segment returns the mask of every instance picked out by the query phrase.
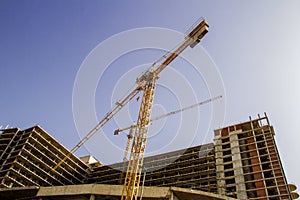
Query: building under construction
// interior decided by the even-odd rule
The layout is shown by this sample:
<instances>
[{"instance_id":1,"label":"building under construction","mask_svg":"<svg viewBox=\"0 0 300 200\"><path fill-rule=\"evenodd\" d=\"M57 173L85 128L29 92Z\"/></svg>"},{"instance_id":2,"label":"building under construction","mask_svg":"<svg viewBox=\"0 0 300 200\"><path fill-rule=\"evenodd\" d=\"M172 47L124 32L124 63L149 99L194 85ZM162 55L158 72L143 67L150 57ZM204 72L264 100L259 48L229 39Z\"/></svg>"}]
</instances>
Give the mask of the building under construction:
<instances>
[{"instance_id":1,"label":"building under construction","mask_svg":"<svg viewBox=\"0 0 300 200\"><path fill-rule=\"evenodd\" d=\"M145 158L144 162L142 188L140 192L144 199L262 199L293 199L297 197L295 186L289 185L286 179L274 138L275 133L266 115L245 122L225 127L214 131L214 142L185 149L166 153ZM105 166L98 162L89 163L89 156L81 160L74 155L69 156L67 160L55 170L52 168L70 152L38 125L25 130L21 130L17 128L9 129L4 129L0 135L0 187L0 199L119 199L121 195L127 162Z\"/></svg>"},{"instance_id":2,"label":"building under construction","mask_svg":"<svg viewBox=\"0 0 300 200\"><path fill-rule=\"evenodd\" d=\"M21 130L17 128L3 130L0 136L0 186L5 188L31 186L69 185L80 184L84 183L88 167L87 165L74 155L71 155L56 171L51 169L70 152L38 125L36 126L25 130Z\"/></svg>"}]
</instances>

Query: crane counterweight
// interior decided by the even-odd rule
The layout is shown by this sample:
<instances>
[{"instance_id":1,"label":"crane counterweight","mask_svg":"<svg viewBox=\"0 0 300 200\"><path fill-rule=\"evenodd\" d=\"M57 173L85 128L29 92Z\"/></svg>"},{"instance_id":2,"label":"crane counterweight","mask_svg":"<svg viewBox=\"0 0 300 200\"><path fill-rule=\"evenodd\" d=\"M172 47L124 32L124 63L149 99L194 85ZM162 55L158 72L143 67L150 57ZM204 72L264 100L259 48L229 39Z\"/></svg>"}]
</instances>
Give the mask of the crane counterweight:
<instances>
[{"instance_id":1,"label":"crane counterweight","mask_svg":"<svg viewBox=\"0 0 300 200\"><path fill-rule=\"evenodd\" d=\"M198 24L186 37L186 38L190 38L194 41L190 44L191 49L192 48L197 45L200 41L205 35L208 31L209 26L208 25L206 21L207 20L202 20L201 23Z\"/></svg>"}]
</instances>

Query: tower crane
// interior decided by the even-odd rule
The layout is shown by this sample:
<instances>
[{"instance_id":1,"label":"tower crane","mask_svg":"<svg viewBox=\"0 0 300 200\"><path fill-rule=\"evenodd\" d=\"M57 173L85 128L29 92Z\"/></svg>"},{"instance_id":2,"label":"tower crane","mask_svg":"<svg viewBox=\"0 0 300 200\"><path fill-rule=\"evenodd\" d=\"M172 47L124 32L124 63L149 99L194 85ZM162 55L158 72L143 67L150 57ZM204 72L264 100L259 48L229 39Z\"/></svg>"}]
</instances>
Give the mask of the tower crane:
<instances>
[{"instance_id":1,"label":"tower crane","mask_svg":"<svg viewBox=\"0 0 300 200\"><path fill-rule=\"evenodd\" d=\"M125 168L126 164L126 163L129 159L128 156L129 152L133 137L133 133L136 126L136 124L133 124L133 125L120 129L118 129L114 131L114 135L119 135L119 133L124 131L129 130L129 134L127 134L127 142L123 159L123 165L122 170L120 174L119 184L122 184L123 178L123 172ZM222 98L222 94L218 96L214 97L198 103L173 111L167 113L150 119L150 122L156 121L175 114L191 109L195 107L200 106L205 104L216 100Z\"/></svg>"},{"instance_id":2,"label":"tower crane","mask_svg":"<svg viewBox=\"0 0 300 200\"><path fill-rule=\"evenodd\" d=\"M146 143L148 135L148 131L154 97L154 93L156 85L156 81L160 72L164 70L179 54L189 46L193 48L196 44L197 45L204 36L208 31L208 25L206 21L202 20L185 38L184 42L178 47L160 64L155 68L155 62L147 72L137 79L137 82L141 87L143 94L137 121L130 155L124 184L122 192L122 196L121 200L128 200L137 199L143 164L144 157L144 153L146 148Z\"/></svg>"},{"instance_id":3,"label":"tower crane","mask_svg":"<svg viewBox=\"0 0 300 200\"><path fill-rule=\"evenodd\" d=\"M184 41L172 52L166 57L164 61L156 66L157 62L153 63L149 70L136 79L137 87L121 101L108 113L104 117L69 153L52 168L52 170L56 170L60 166L94 134L120 110L135 96L143 90L143 94L136 125L134 132L133 141L124 184L122 192L121 200L128 200L137 199L139 186L140 182L145 149L148 135L148 131L154 97L154 93L157 79L159 78L159 73L165 69L173 60L189 46L192 48L198 44L208 31L208 23L203 19L184 39Z\"/></svg>"}]
</instances>

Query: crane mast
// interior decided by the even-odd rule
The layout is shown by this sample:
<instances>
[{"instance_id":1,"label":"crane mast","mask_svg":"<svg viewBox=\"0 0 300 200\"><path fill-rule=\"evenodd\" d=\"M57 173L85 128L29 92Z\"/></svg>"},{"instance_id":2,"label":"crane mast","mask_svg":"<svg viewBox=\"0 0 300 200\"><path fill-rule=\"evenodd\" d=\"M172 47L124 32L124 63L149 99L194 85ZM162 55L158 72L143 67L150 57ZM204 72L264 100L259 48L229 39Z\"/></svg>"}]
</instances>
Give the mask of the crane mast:
<instances>
[{"instance_id":1,"label":"crane mast","mask_svg":"<svg viewBox=\"0 0 300 200\"><path fill-rule=\"evenodd\" d=\"M142 85L143 95L142 100L139 111L138 118L132 145L130 156L123 188L121 200L132 200L133 198L136 200L139 194L138 191L141 178L144 157L144 153L146 148L146 144L148 136L148 132L150 120L154 98L154 94L156 85L156 81L160 72L166 68L175 58L189 46L193 48L208 31L208 25L206 21L202 20L199 25L194 28L190 34L186 36L184 42L177 48L156 68L153 63L152 67L147 72L137 79L137 84Z\"/></svg>"},{"instance_id":2,"label":"crane mast","mask_svg":"<svg viewBox=\"0 0 300 200\"><path fill-rule=\"evenodd\" d=\"M146 81L145 79L146 83L143 89L144 91L142 99L138 116L137 125L135 129L135 133L134 136L128 165L125 180L124 186L122 192L122 199L132 199L133 197L137 197L138 193L139 184L140 182L143 162L145 149L146 147L146 143L148 135L148 128L150 121L151 114L154 98L154 94L156 83L157 77L152 68L149 72Z\"/></svg>"},{"instance_id":3,"label":"crane mast","mask_svg":"<svg viewBox=\"0 0 300 200\"><path fill-rule=\"evenodd\" d=\"M126 130L130 129L129 134L127 136L127 142L125 150L125 155L124 153L123 161L122 170L120 174L119 182L120 186L123 182L123 173L127 164L128 159L129 160L128 156L130 149L133 137L133 133L135 129L136 125L132 125L132 126L126 128ZM119 134L120 130L118 129L117 131L116 129L114 134L117 135Z\"/></svg>"}]
</instances>

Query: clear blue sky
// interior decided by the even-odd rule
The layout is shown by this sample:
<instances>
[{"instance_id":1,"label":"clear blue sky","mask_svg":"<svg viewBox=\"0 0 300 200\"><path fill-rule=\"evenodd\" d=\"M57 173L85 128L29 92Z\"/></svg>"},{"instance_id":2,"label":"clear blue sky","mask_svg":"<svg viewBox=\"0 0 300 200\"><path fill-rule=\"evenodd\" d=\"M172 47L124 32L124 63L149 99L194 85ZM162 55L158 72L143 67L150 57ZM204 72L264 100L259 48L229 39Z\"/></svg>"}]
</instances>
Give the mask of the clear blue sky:
<instances>
[{"instance_id":1,"label":"clear blue sky","mask_svg":"<svg viewBox=\"0 0 300 200\"><path fill-rule=\"evenodd\" d=\"M94 48L103 41L115 34L135 28L152 27L161 27L184 32L201 16L206 17L211 29L201 44L216 64L223 81L226 94L226 109L224 125L228 125L248 120L250 115L254 118L259 114L267 113L276 132L276 139L283 163L289 182L300 184L299 168L300 162L298 158L300 135L298 130L299 126L300 100L299 88L300 62L300 27L299 23L300 15L300 1L168 1L86 1L70 0L60 1L56 0L40 1L0 0L0 89L1 93L0 108L0 124L4 125L8 124L13 127L27 128L39 124L65 146L70 149L80 140L73 120L72 101L72 94L76 76L83 61ZM112 95L104 88L112 88L111 81L99 85L95 98L104 101L106 96ZM161 56L160 52L140 53L146 59L142 62L153 62ZM96 105L99 120L109 109L110 102ZM124 69L113 68L111 72L107 70L105 82ZM200 94L199 100L205 100L209 96L204 92L203 99ZM85 150L79 150L78 155L86 154ZM165 111L171 111L175 107L165 108ZM157 95L158 101L164 97ZM136 65L146 64L137 61ZM201 119L207 120L202 114ZM121 64L121 58L116 64ZM107 149L106 155L111 150ZM110 131L117 127L111 127ZM133 62L134 57L129 59Z\"/></svg>"}]
</instances>

